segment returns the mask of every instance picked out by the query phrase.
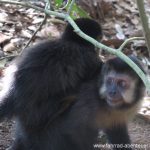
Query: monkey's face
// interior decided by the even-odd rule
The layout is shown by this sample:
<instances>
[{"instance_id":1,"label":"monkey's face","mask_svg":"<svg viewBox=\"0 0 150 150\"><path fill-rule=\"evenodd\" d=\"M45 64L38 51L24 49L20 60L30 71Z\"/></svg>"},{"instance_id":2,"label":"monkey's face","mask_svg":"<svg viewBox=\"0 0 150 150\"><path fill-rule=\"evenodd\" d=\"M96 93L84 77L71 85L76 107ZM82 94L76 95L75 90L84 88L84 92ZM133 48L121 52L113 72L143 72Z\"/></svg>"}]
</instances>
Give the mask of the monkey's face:
<instances>
[{"instance_id":1,"label":"monkey's face","mask_svg":"<svg viewBox=\"0 0 150 150\"><path fill-rule=\"evenodd\" d=\"M136 80L132 78L127 74L122 74L110 71L106 76L105 74L104 81L101 88L100 89L100 95L102 95L106 101L109 106L113 107L117 107L128 104L132 104L134 100L134 95L136 83Z\"/></svg>"}]
</instances>

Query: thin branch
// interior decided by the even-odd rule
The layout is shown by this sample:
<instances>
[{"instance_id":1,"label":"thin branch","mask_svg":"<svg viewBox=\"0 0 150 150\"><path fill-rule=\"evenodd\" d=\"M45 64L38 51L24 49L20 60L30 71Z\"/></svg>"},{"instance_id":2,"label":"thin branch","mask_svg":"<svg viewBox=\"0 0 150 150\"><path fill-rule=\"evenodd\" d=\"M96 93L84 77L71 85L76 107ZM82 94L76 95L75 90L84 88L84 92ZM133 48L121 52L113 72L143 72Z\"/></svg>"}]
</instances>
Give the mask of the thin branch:
<instances>
[{"instance_id":1,"label":"thin branch","mask_svg":"<svg viewBox=\"0 0 150 150\"><path fill-rule=\"evenodd\" d=\"M8 3L20 5L31 8L38 10L42 12L44 12L49 15L53 15L64 19L68 21L74 29L75 32L81 37L88 41L94 45L99 48L101 48L119 57L127 63L139 76L143 81L143 82L147 88L148 91L150 91L150 83L148 79L142 70L128 57L120 51L119 51L116 49L111 48L104 45L100 43L94 39L82 32L71 17L67 14L59 13L54 11L46 10L43 9L36 6L31 5L31 4L20 2L9 1L9 2L4 0L0 0L0 3Z\"/></svg>"},{"instance_id":2,"label":"thin branch","mask_svg":"<svg viewBox=\"0 0 150 150\"><path fill-rule=\"evenodd\" d=\"M144 0L137 0L137 5L139 10L140 16L140 17L142 24L144 32L144 33L146 40L149 54L150 57L150 31L148 22L148 18L147 18L144 6Z\"/></svg>"},{"instance_id":3,"label":"thin branch","mask_svg":"<svg viewBox=\"0 0 150 150\"><path fill-rule=\"evenodd\" d=\"M143 37L131 37L133 38L126 39L121 45L118 49L119 51L123 51L122 50L128 43L133 41L136 40L145 40L145 38Z\"/></svg>"},{"instance_id":4,"label":"thin branch","mask_svg":"<svg viewBox=\"0 0 150 150\"><path fill-rule=\"evenodd\" d=\"M73 6L75 2L75 0L72 0L68 9L67 15L68 13L68 16L71 12Z\"/></svg>"},{"instance_id":5,"label":"thin branch","mask_svg":"<svg viewBox=\"0 0 150 150\"><path fill-rule=\"evenodd\" d=\"M50 11L51 9L51 0L47 0L48 8Z\"/></svg>"},{"instance_id":6,"label":"thin branch","mask_svg":"<svg viewBox=\"0 0 150 150\"><path fill-rule=\"evenodd\" d=\"M66 23L66 22L60 19L54 18L50 18L48 21L55 24L61 24L65 25Z\"/></svg>"},{"instance_id":7,"label":"thin branch","mask_svg":"<svg viewBox=\"0 0 150 150\"><path fill-rule=\"evenodd\" d=\"M13 55L0 57L0 61L4 59L9 59L17 57L19 54L15 54L17 55Z\"/></svg>"},{"instance_id":8,"label":"thin branch","mask_svg":"<svg viewBox=\"0 0 150 150\"><path fill-rule=\"evenodd\" d=\"M70 0L67 0L67 3L65 4L66 5L60 8L59 9L59 10L63 10L64 9L68 6Z\"/></svg>"},{"instance_id":9,"label":"thin branch","mask_svg":"<svg viewBox=\"0 0 150 150\"><path fill-rule=\"evenodd\" d=\"M22 51L29 46L29 45L34 38L38 31L41 30L42 27L45 23L47 18L47 14L46 13L43 20L37 29L33 34L31 38L29 40L25 46ZM21 51L21 53L22 53L22 52Z\"/></svg>"},{"instance_id":10,"label":"thin branch","mask_svg":"<svg viewBox=\"0 0 150 150\"><path fill-rule=\"evenodd\" d=\"M47 13L46 15L45 13L44 18L40 25L37 29L33 34L32 36L27 43L23 49L20 54L22 53L24 49L28 47L31 42L39 30L41 30L42 27L45 23L47 19ZM49 9L49 8L50 4L49 6L50 0L47 0L47 2L45 8L45 9Z\"/></svg>"},{"instance_id":11,"label":"thin branch","mask_svg":"<svg viewBox=\"0 0 150 150\"><path fill-rule=\"evenodd\" d=\"M0 0L0 3L11 4L23 6L28 8L32 8L41 12L43 12L49 15L53 15L64 19L64 17L65 19L67 15L62 13L57 12L48 10L37 6L33 5L28 2L20 2L12 1Z\"/></svg>"},{"instance_id":12,"label":"thin branch","mask_svg":"<svg viewBox=\"0 0 150 150\"><path fill-rule=\"evenodd\" d=\"M12 1L0 0L0 3L12 4L19 5L29 8L32 8L39 11L43 12L44 9L31 4L26 2L20 2Z\"/></svg>"}]
</instances>

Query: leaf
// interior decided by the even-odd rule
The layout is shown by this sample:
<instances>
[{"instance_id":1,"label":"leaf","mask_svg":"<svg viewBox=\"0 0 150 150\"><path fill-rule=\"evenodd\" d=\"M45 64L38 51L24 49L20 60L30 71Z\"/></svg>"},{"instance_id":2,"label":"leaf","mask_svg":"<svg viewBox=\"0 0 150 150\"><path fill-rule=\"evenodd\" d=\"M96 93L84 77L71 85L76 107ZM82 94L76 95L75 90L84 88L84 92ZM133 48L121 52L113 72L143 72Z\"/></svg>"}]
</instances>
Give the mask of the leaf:
<instances>
[{"instance_id":1,"label":"leaf","mask_svg":"<svg viewBox=\"0 0 150 150\"><path fill-rule=\"evenodd\" d=\"M82 17L88 17L89 19L89 14L83 9L81 8L77 5L76 4L78 11L78 12L81 18Z\"/></svg>"},{"instance_id":2,"label":"leaf","mask_svg":"<svg viewBox=\"0 0 150 150\"><path fill-rule=\"evenodd\" d=\"M118 39L125 39L125 36L121 27L119 24L115 24L115 28L117 32L116 36L117 36Z\"/></svg>"},{"instance_id":3,"label":"leaf","mask_svg":"<svg viewBox=\"0 0 150 150\"><path fill-rule=\"evenodd\" d=\"M11 36L3 35L5 34L0 33L0 44L7 42L11 39Z\"/></svg>"},{"instance_id":4,"label":"leaf","mask_svg":"<svg viewBox=\"0 0 150 150\"><path fill-rule=\"evenodd\" d=\"M6 45L5 45L3 49L4 52L11 52L17 49L16 48L16 47L14 43L10 43Z\"/></svg>"},{"instance_id":5,"label":"leaf","mask_svg":"<svg viewBox=\"0 0 150 150\"><path fill-rule=\"evenodd\" d=\"M61 4L62 6L63 0L54 0L54 4L56 8L60 8Z\"/></svg>"},{"instance_id":6,"label":"leaf","mask_svg":"<svg viewBox=\"0 0 150 150\"><path fill-rule=\"evenodd\" d=\"M82 17L87 18L88 17L89 19L89 16L87 12L81 8L75 3L74 3L72 7L72 9L70 15L73 19L77 18L78 17ZM68 5L66 8L67 12L68 10L70 5ZM70 0L69 4L70 2L71 2Z\"/></svg>"}]
</instances>

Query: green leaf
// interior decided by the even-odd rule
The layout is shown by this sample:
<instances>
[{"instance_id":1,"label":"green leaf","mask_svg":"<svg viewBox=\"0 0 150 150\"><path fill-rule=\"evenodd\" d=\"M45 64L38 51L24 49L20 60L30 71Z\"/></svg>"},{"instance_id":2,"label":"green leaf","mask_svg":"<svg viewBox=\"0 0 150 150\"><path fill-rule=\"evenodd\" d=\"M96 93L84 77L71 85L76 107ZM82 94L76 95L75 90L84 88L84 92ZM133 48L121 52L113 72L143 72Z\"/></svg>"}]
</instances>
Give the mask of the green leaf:
<instances>
[{"instance_id":1,"label":"green leaf","mask_svg":"<svg viewBox=\"0 0 150 150\"><path fill-rule=\"evenodd\" d=\"M87 18L88 17L89 19L89 17L88 13L81 8L75 3L74 3L72 7L72 9L70 15L70 16L74 19L78 17L82 17ZM69 8L69 4L66 8L67 12Z\"/></svg>"},{"instance_id":2,"label":"green leaf","mask_svg":"<svg viewBox=\"0 0 150 150\"><path fill-rule=\"evenodd\" d=\"M54 0L54 4L56 8L60 8L60 7L62 4L63 0Z\"/></svg>"},{"instance_id":3,"label":"green leaf","mask_svg":"<svg viewBox=\"0 0 150 150\"><path fill-rule=\"evenodd\" d=\"M90 18L89 14L83 9L76 5L78 12L81 18L82 17L86 17Z\"/></svg>"},{"instance_id":4,"label":"green leaf","mask_svg":"<svg viewBox=\"0 0 150 150\"><path fill-rule=\"evenodd\" d=\"M75 3L74 3L71 10L70 16L74 19L79 17L83 17L88 18L86 17L90 18L89 17L88 13ZM63 0L53 0L54 4L54 6L56 9L60 9L58 8L63 7ZM68 1L64 9L67 11L68 11L72 0L68 0Z\"/></svg>"}]
</instances>

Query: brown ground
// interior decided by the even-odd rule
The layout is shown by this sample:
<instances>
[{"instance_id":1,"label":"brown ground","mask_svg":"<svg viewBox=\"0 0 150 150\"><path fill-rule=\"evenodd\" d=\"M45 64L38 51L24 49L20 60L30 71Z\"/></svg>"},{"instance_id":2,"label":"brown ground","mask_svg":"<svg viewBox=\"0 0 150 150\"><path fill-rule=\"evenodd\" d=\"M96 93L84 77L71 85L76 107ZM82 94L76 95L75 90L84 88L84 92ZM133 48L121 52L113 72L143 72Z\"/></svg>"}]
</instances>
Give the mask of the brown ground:
<instances>
[{"instance_id":1,"label":"brown ground","mask_svg":"<svg viewBox=\"0 0 150 150\"><path fill-rule=\"evenodd\" d=\"M131 135L132 143L137 144L139 144L143 146L144 144L146 147L146 149L139 148L139 149L137 148L136 150L150 150L150 124L142 119L141 119L138 117L136 117L129 125L129 131ZM11 144L13 140L13 136L14 130L13 132L14 127L11 125L14 124L12 121L6 121L2 123L0 123L0 150L6 150L6 148L8 148Z\"/></svg>"},{"instance_id":2,"label":"brown ground","mask_svg":"<svg viewBox=\"0 0 150 150\"><path fill-rule=\"evenodd\" d=\"M1 123L0 124L0 150L7 150L5 149L9 147L10 144L11 146L12 140L12 135L11 137L12 133L12 126L13 122L11 121L7 122L9 121L5 121Z\"/></svg>"},{"instance_id":3,"label":"brown ground","mask_svg":"<svg viewBox=\"0 0 150 150\"><path fill-rule=\"evenodd\" d=\"M135 118L129 125L129 130L131 137L132 143L137 144L139 144L143 146L144 145L146 145L146 148L144 149L145 148L141 149L143 148L137 149L138 150L150 150L150 123L148 123L148 122L144 120L139 118L140 117L135 117Z\"/></svg>"}]
</instances>

